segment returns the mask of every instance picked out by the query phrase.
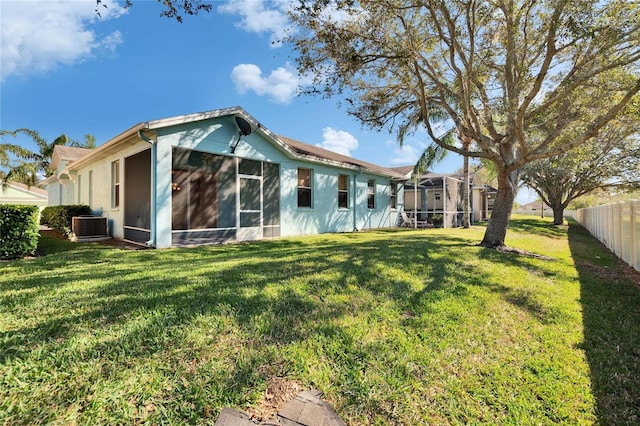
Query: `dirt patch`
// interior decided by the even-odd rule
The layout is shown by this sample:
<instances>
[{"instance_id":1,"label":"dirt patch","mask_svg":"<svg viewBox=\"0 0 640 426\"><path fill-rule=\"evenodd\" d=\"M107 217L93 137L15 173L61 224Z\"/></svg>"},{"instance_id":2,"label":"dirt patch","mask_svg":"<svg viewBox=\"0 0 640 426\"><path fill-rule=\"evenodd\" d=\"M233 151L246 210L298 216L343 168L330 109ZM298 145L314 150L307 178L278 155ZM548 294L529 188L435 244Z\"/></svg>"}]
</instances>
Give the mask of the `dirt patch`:
<instances>
[{"instance_id":1,"label":"dirt patch","mask_svg":"<svg viewBox=\"0 0 640 426\"><path fill-rule=\"evenodd\" d=\"M258 401L256 406L250 407L245 411L252 421L263 422L272 422L277 420L277 414L288 402L292 400L304 389L301 384L293 380L282 377L273 377L268 380L267 385L267 389Z\"/></svg>"},{"instance_id":2,"label":"dirt patch","mask_svg":"<svg viewBox=\"0 0 640 426\"><path fill-rule=\"evenodd\" d=\"M136 244L125 240L109 238L104 240L94 241L86 241L121 249L126 250L141 250L147 249L151 248L140 244ZM40 232L41 235L45 235L50 238L54 239L63 240L67 240L68 238L62 234L52 229L41 229ZM76 244L82 244L86 242L79 242Z\"/></svg>"},{"instance_id":3,"label":"dirt patch","mask_svg":"<svg viewBox=\"0 0 640 426\"><path fill-rule=\"evenodd\" d=\"M516 254L520 256L529 257L544 260L552 261L556 259L550 257L538 254L524 250L505 246L501 246L496 248L497 251L505 253L511 253Z\"/></svg>"},{"instance_id":4,"label":"dirt patch","mask_svg":"<svg viewBox=\"0 0 640 426\"><path fill-rule=\"evenodd\" d=\"M597 276L605 282L615 282L622 279L626 279L640 287L640 272L636 271L633 267L618 259L615 266L611 268L604 266L596 265L589 262L579 262L575 265L590 273Z\"/></svg>"},{"instance_id":5,"label":"dirt patch","mask_svg":"<svg viewBox=\"0 0 640 426\"><path fill-rule=\"evenodd\" d=\"M50 238L54 239L65 240L67 239L67 237L60 233L51 229L42 229L38 232L40 232L40 234L45 235Z\"/></svg>"}]
</instances>

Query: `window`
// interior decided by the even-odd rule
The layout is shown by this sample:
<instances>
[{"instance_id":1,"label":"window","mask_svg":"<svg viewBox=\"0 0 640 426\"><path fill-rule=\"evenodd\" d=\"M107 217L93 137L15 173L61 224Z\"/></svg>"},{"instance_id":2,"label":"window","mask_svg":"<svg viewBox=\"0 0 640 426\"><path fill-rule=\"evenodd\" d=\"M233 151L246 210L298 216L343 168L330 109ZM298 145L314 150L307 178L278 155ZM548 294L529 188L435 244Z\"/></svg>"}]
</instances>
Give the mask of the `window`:
<instances>
[{"instance_id":1,"label":"window","mask_svg":"<svg viewBox=\"0 0 640 426\"><path fill-rule=\"evenodd\" d=\"M437 200L441 200L441 195L440 193L436 193L434 194L434 198L437 202Z\"/></svg>"},{"instance_id":2,"label":"window","mask_svg":"<svg viewBox=\"0 0 640 426\"><path fill-rule=\"evenodd\" d=\"M348 208L348 197L349 177L348 175L340 174L338 176L338 208L344 208L344 209Z\"/></svg>"},{"instance_id":3,"label":"window","mask_svg":"<svg viewBox=\"0 0 640 426\"><path fill-rule=\"evenodd\" d=\"M77 182L77 204L82 204L82 176L80 175L78 175Z\"/></svg>"},{"instance_id":4,"label":"window","mask_svg":"<svg viewBox=\"0 0 640 426\"><path fill-rule=\"evenodd\" d=\"M89 185L88 192L88 202L89 206L92 206L93 190L93 171L91 170L88 175L88 187Z\"/></svg>"},{"instance_id":5,"label":"window","mask_svg":"<svg viewBox=\"0 0 640 426\"><path fill-rule=\"evenodd\" d=\"M308 169L298 168L298 207L307 208L312 208L312 171Z\"/></svg>"},{"instance_id":6,"label":"window","mask_svg":"<svg viewBox=\"0 0 640 426\"><path fill-rule=\"evenodd\" d=\"M392 209L396 209L397 207L397 184L392 182L390 186L390 208Z\"/></svg>"},{"instance_id":7,"label":"window","mask_svg":"<svg viewBox=\"0 0 640 426\"><path fill-rule=\"evenodd\" d=\"M367 205L368 209L375 209L375 180L371 179L369 179L367 185Z\"/></svg>"},{"instance_id":8,"label":"window","mask_svg":"<svg viewBox=\"0 0 640 426\"><path fill-rule=\"evenodd\" d=\"M120 199L120 173L119 160L117 160L112 162L111 172L112 190L112 208L118 208Z\"/></svg>"}]
</instances>

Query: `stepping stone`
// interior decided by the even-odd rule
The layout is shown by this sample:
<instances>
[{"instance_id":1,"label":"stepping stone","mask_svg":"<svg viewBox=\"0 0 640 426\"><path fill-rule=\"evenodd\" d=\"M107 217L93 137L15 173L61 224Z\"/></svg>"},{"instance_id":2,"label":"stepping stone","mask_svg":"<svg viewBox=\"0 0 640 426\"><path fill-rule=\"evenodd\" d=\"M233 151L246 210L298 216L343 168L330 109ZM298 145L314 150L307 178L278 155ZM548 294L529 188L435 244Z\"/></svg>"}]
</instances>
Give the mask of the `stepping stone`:
<instances>
[{"instance_id":1,"label":"stepping stone","mask_svg":"<svg viewBox=\"0 0 640 426\"><path fill-rule=\"evenodd\" d=\"M214 426L256 426L256 424L250 421L248 416L244 413L227 407L223 407L222 411L217 419L214 424Z\"/></svg>"},{"instance_id":2,"label":"stepping stone","mask_svg":"<svg viewBox=\"0 0 640 426\"><path fill-rule=\"evenodd\" d=\"M278 419L283 426L346 426L346 423L342 421L333 408L329 403L321 399L323 392L316 390L304 391L297 395L295 399L286 404L278 414Z\"/></svg>"}]
</instances>

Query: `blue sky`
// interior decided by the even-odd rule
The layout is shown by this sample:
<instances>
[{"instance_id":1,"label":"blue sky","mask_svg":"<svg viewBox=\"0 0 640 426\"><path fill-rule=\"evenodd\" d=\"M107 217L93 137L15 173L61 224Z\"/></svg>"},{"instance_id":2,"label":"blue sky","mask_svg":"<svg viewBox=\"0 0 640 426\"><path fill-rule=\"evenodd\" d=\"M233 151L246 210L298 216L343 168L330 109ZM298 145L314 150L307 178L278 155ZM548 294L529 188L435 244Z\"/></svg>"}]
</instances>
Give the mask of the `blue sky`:
<instances>
[{"instance_id":1,"label":"blue sky","mask_svg":"<svg viewBox=\"0 0 640 426\"><path fill-rule=\"evenodd\" d=\"M99 145L139 122L155 119L240 105L272 132L385 166L413 165L428 142L426 132L407 140L402 150L392 134L365 129L338 104L340 100L297 95L297 89L306 82L297 74L291 48L276 42L287 25L285 10L288 3L245 0L215 2L213 12L184 17L184 23L158 16L163 8L155 1L135 1L132 8L124 10L113 0L102 1L109 6L96 17L94 0L55 1L0 1L0 129L8 130L24 127L36 130L49 141L65 132L71 138L82 140L85 133L94 134ZM462 158L452 153L447 159L435 167L436 172L449 173L461 168Z\"/></svg>"}]
</instances>

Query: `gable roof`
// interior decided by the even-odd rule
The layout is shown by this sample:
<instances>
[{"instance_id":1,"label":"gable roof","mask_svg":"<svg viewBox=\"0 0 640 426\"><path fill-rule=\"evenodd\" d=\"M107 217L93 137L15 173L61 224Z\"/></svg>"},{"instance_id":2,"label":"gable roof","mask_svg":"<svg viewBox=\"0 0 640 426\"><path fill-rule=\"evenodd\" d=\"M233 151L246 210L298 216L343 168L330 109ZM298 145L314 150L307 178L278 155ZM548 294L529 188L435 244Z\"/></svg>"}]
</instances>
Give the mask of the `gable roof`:
<instances>
[{"instance_id":1,"label":"gable roof","mask_svg":"<svg viewBox=\"0 0 640 426\"><path fill-rule=\"evenodd\" d=\"M89 154L93 150L91 149L83 148L60 145L56 145L53 152L51 165L55 171L58 167L60 162L64 160L65 161L72 162L81 158Z\"/></svg>"},{"instance_id":2,"label":"gable roof","mask_svg":"<svg viewBox=\"0 0 640 426\"><path fill-rule=\"evenodd\" d=\"M48 195L48 191L38 187L34 186L29 186L25 184L18 182L9 182L7 185L10 187L24 193L30 193L30 194L38 197L42 197L46 198Z\"/></svg>"},{"instance_id":3,"label":"gable roof","mask_svg":"<svg viewBox=\"0 0 640 426\"><path fill-rule=\"evenodd\" d=\"M392 170L403 176L408 179L409 178L410 178L415 166L413 165L409 165L405 166L401 166L389 168Z\"/></svg>"},{"instance_id":4,"label":"gable roof","mask_svg":"<svg viewBox=\"0 0 640 426\"><path fill-rule=\"evenodd\" d=\"M47 206L48 195L47 191L34 186L30 186L17 182L10 182L4 187L0 185L0 204L33 204L43 206Z\"/></svg>"},{"instance_id":5,"label":"gable roof","mask_svg":"<svg viewBox=\"0 0 640 426\"><path fill-rule=\"evenodd\" d=\"M529 210L534 211L538 210L542 208L546 208L550 210L551 208L545 205L543 207L541 200L536 200L523 205L518 206L518 210Z\"/></svg>"},{"instance_id":6,"label":"gable roof","mask_svg":"<svg viewBox=\"0 0 640 426\"><path fill-rule=\"evenodd\" d=\"M124 144L134 138L138 138L141 131L152 130L228 116L240 117L252 124L254 132L260 134L291 158L322 163L354 170L365 170L374 174L386 176L396 179L404 179L404 176L391 169L363 161L282 136L276 135L261 124L241 107L237 106L228 108L171 117L143 122L136 125L108 141L99 147L91 150L85 155L67 166L70 169L78 168L89 162L102 158L119 149Z\"/></svg>"}]
</instances>

